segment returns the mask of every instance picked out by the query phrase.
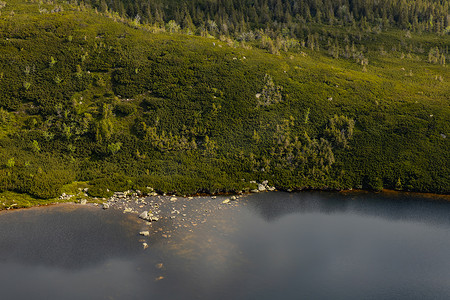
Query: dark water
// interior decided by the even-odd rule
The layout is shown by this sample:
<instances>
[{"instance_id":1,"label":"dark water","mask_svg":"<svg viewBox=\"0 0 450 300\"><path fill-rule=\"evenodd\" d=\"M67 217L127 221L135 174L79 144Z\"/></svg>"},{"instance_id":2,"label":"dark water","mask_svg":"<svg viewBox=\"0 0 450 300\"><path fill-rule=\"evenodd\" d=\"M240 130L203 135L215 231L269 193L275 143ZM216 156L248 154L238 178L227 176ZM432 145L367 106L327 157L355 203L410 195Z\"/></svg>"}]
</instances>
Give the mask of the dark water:
<instances>
[{"instance_id":1,"label":"dark water","mask_svg":"<svg viewBox=\"0 0 450 300\"><path fill-rule=\"evenodd\" d=\"M183 221L164 224L172 230L169 238L163 238L156 234L148 239L150 248L143 250L138 232L145 226L135 216L117 211L78 206L61 206L0 213L0 299L450 299L450 202L434 201L417 196L372 194L344 195L334 193L307 192L298 194L268 193L249 196L232 205L221 204L222 199L195 199L185 203L187 216L209 211L202 222L183 226Z\"/></svg>"}]
</instances>

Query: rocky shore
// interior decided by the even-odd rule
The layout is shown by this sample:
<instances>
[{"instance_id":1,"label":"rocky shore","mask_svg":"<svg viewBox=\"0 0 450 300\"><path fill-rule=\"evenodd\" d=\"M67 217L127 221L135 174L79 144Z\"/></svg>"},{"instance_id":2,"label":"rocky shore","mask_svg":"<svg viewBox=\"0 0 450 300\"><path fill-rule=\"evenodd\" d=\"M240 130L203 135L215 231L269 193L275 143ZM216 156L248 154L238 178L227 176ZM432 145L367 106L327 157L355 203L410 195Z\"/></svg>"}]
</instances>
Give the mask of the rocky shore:
<instances>
[{"instance_id":1,"label":"rocky shore","mask_svg":"<svg viewBox=\"0 0 450 300\"><path fill-rule=\"evenodd\" d=\"M240 193L236 195L219 195L188 197L182 197L171 195L159 194L153 191L148 193L144 193L138 190L129 190L122 192L115 192L112 197L104 200L103 204L94 203L93 205L99 206L105 209L114 209L122 211L124 213L135 214L137 218L141 219L142 225L141 229L138 234L141 236L140 242L142 245L143 249L147 249L156 239L166 239L169 241L175 230L191 231L196 227L207 222L209 216L216 211L229 208L234 207L240 204L240 199L245 198L248 194ZM274 187L269 186L267 180L261 183L257 183L258 188L250 192L255 193L269 191L275 191ZM78 202L82 205L87 205L86 199L82 199ZM70 199L70 195L64 195L60 196Z\"/></svg>"}]
</instances>

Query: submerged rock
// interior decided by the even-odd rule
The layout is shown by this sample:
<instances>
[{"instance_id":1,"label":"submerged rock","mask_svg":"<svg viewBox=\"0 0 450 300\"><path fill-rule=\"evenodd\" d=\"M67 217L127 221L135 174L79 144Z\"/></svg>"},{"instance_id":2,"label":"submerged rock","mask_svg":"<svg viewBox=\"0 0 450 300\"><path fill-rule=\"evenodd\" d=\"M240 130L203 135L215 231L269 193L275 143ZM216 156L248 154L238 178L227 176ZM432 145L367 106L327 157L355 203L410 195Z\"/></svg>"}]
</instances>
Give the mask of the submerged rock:
<instances>
[{"instance_id":1,"label":"submerged rock","mask_svg":"<svg viewBox=\"0 0 450 300\"><path fill-rule=\"evenodd\" d=\"M144 249L147 249L149 247L147 243L143 242L145 243L142 243Z\"/></svg>"}]
</instances>

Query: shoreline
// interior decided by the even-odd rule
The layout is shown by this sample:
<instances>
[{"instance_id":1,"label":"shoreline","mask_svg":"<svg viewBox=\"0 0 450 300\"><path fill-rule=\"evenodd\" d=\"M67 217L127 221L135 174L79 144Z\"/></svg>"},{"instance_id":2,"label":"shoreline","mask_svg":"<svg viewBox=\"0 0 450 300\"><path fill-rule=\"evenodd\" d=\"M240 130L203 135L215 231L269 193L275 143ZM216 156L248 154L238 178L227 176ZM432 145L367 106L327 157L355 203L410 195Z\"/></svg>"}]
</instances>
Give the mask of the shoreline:
<instances>
[{"instance_id":1,"label":"shoreline","mask_svg":"<svg viewBox=\"0 0 450 300\"><path fill-rule=\"evenodd\" d=\"M445 201L450 201L450 194L441 194L433 193L419 192L403 191L387 189L383 189L383 190L379 192L367 190L359 189L355 189L351 190L346 190L338 191L338 193L347 194L353 194L351 193L358 194L374 194L395 195L414 196L418 196L432 200L437 200L437 199Z\"/></svg>"},{"instance_id":2,"label":"shoreline","mask_svg":"<svg viewBox=\"0 0 450 300\"><path fill-rule=\"evenodd\" d=\"M184 196L178 196L169 194L147 193L149 194L136 193L136 191L130 190L122 192L117 192L112 196L108 198L85 197L88 199L77 199L74 201L69 201L75 195L66 195L64 194L57 199L52 199L47 203L39 203L19 206L19 204L14 203L8 207L0 207L0 212L12 210L18 210L42 207L46 207L56 205L87 205L95 207L103 207L105 204L110 206L111 200L118 199L130 199L134 200L139 199L144 199L156 197L164 199L164 198L191 199L204 198L229 197L233 198L268 192L302 193L303 192L321 192L334 193L346 195L361 194L377 194L397 196L417 196L425 198L432 201L446 201L450 202L450 194L442 194L418 192L400 191L396 190L384 189L378 192L360 189L337 190L321 189L306 189L290 191L273 189L274 190L267 190L259 191L254 190L250 192L230 193L220 193L214 194L198 193L194 195ZM46 200L39 199L38 201L42 201L45 202ZM2 204L0 199L0 205Z\"/></svg>"},{"instance_id":3,"label":"shoreline","mask_svg":"<svg viewBox=\"0 0 450 300\"><path fill-rule=\"evenodd\" d=\"M238 195L226 195L186 196L182 197L170 195L162 195L154 193L150 195L138 195L134 190L124 192L117 192L111 197L101 203L84 201L76 202L72 201L56 202L28 207L0 210L0 214L18 213L24 209L36 210L40 208L59 207L74 210L83 208L88 209L112 210L121 213L126 214L132 218L139 224L140 228L136 233L140 246L145 250L157 240L163 240L168 243L172 242L172 237L180 232L191 233L206 222L212 217L224 210L237 208L242 205L247 205L245 198L258 193L249 193ZM398 196L402 197L410 195L421 198L430 202L450 202L450 195L403 192L390 190L384 190L380 192L374 192L363 190L331 191L317 191L318 192L352 196L353 195L381 195L394 197ZM284 191L277 191L281 193L289 193ZM290 193L302 193L300 191Z\"/></svg>"}]
</instances>

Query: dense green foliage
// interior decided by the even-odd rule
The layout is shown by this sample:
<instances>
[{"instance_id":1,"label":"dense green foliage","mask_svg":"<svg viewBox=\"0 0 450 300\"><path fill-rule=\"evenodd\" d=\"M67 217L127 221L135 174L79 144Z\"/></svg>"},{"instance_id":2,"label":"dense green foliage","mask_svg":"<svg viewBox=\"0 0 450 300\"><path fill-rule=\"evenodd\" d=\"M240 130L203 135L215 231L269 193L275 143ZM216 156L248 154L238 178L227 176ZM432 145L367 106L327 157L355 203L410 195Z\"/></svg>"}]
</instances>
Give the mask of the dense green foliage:
<instances>
[{"instance_id":1,"label":"dense green foliage","mask_svg":"<svg viewBox=\"0 0 450 300\"><path fill-rule=\"evenodd\" d=\"M358 26L366 27L373 26L384 28L395 27L417 31L425 31L441 33L449 30L450 22L449 12L450 4L449 0L381 0L377 1L367 0L302 0L298 1L286 0L132 0L87 0L79 2L87 3L101 11L112 10L130 18L135 18L144 23L157 23L161 24L173 21L185 30L208 32L212 34L216 33L241 35L255 29L265 29L279 31L299 38L310 23L320 24ZM173 22L170 27L175 28Z\"/></svg>"},{"instance_id":2,"label":"dense green foliage","mask_svg":"<svg viewBox=\"0 0 450 300\"><path fill-rule=\"evenodd\" d=\"M328 188L332 189L363 188L378 190L384 187L402 190L448 193L450 189L450 73L446 64L450 39L448 33L418 33L397 29L360 31L347 26L306 23L311 31L304 39L259 31L254 37L243 40L234 35L202 37L175 32L174 24L145 25L110 12L101 13L77 4L27 3L8 1L0 12L0 190L21 192L42 198L56 197L65 184L75 181L89 181L91 196L106 196L117 190L155 188L160 191L177 193L226 192L255 188L251 181L267 180L281 189ZM439 1L435 6L437 11L448 6L447 1Z\"/></svg>"}]
</instances>

